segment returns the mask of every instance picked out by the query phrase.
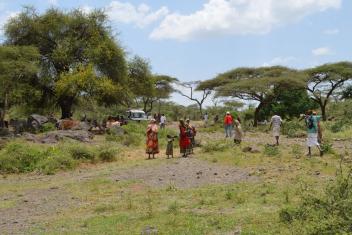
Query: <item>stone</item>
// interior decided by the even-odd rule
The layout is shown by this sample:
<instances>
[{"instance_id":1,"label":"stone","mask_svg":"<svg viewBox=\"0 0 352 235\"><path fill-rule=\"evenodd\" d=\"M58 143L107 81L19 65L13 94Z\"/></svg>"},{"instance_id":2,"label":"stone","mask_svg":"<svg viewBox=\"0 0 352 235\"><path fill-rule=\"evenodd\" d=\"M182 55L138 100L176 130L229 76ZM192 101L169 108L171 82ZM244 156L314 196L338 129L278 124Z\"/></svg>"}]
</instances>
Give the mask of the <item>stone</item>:
<instances>
[{"instance_id":1,"label":"stone","mask_svg":"<svg viewBox=\"0 0 352 235\"><path fill-rule=\"evenodd\" d=\"M158 233L158 232L157 228L151 226L147 226L142 230L141 235L157 235Z\"/></svg>"}]
</instances>

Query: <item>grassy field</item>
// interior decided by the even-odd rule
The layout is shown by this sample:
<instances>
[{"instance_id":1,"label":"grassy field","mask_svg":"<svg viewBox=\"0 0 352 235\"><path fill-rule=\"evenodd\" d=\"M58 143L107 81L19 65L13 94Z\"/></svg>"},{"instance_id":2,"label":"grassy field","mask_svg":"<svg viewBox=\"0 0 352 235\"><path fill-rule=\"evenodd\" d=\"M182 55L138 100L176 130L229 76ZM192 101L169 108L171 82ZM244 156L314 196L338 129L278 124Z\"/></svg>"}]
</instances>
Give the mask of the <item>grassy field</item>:
<instances>
[{"instance_id":1,"label":"grassy field","mask_svg":"<svg viewBox=\"0 0 352 235\"><path fill-rule=\"evenodd\" d=\"M78 144L83 148L90 148L93 154L99 156L101 147L108 145L117 149L113 162L97 161L78 161L76 167L64 171L60 170L51 175L46 175L37 171L18 174L4 174L0 180L0 234L141 234L148 226L155 227L159 234L295 234L295 229L280 220L280 210L298 205L306 193L322 194L326 185L335 179L335 175L341 164L343 169L348 168L350 157L350 144L346 140L333 141L347 136L342 134L327 133L332 144L323 158L318 157L316 149L312 158L305 157L304 138L288 138L283 135L280 147L271 147L266 145L275 142L269 133L247 131L242 146L236 146L229 140L225 140L220 128L198 128L198 139L202 145L190 159L176 158L167 160L162 151L157 160L145 160L143 145L143 127L138 127L140 131L132 131L139 142L121 144L121 140L98 135L91 144ZM232 171L247 175L235 181L228 180L224 185L221 180L231 176ZM162 150L165 146L165 134L177 132L174 125L160 134ZM243 152L242 149L248 146L258 149L257 153ZM61 151L72 148L72 143L60 143Z\"/></svg>"}]
</instances>

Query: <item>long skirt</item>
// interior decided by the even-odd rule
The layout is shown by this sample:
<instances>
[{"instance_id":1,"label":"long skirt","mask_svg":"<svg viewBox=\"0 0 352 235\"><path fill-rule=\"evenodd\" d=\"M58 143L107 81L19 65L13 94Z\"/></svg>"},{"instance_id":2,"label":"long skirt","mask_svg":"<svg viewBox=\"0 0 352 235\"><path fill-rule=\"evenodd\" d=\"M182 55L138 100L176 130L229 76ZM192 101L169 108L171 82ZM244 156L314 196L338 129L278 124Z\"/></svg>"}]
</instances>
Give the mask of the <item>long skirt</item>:
<instances>
[{"instance_id":1,"label":"long skirt","mask_svg":"<svg viewBox=\"0 0 352 235\"><path fill-rule=\"evenodd\" d=\"M152 132L148 134L147 133L146 149L146 153L149 154L155 154L159 153L158 138L157 133Z\"/></svg>"},{"instance_id":2,"label":"long skirt","mask_svg":"<svg viewBox=\"0 0 352 235\"><path fill-rule=\"evenodd\" d=\"M308 133L307 141L307 145L308 147L319 146L318 137L318 133Z\"/></svg>"},{"instance_id":3,"label":"long skirt","mask_svg":"<svg viewBox=\"0 0 352 235\"><path fill-rule=\"evenodd\" d=\"M191 143L190 139L186 136L187 137L181 137L180 140L180 153L185 154L189 154L191 151Z\"/></svg>"}]
</instances>

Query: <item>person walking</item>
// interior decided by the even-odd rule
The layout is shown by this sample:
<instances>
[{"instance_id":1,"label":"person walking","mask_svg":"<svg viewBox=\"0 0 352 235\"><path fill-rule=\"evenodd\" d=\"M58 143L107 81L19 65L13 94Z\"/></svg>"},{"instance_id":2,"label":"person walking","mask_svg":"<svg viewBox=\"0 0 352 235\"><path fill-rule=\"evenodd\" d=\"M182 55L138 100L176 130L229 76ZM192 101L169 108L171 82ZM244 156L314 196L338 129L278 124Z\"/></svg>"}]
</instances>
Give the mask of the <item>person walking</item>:
<instances>
[{"instance_id":1,"label":"person walking","mask_svg":"<svg viewBox=\"0 0 352 235\"><path fill-rule=\"evenodd\" d=\"M185 123L184 120L180 120L179 123L179 129L180 133L179 136L180 136L179 140L180 152L182 155L182 157L186 157L188 156L190 152L190 148L191 142L187 134L187 128Z\"/></svg>"},{"instance_id":2,"label":"person walking","mask_svg":"<svg viewBox=\"0 0 352 235\"><path fill-rule=\"evenodd\" d=\"M206 127L207 127L208 121L208 117L209 119L208 113L206 112L203 117L204 125Z\"/></svg>"},{"instance_id":3,"label":"person walking","mask_svg":"<svg viewBox=\"0 0 352 235\"><path fill-rule=\"evenodd\" d=\"M283 121L279 115L275 114L276 115L272 116L269 129L272 129L272 132L274 137L276 141L276 145L278 146L279 144L280 132L282 124Z\"/></svg>"},{"instance_id":4,"label":"person walking","mask_svg":"<svg viewBox=\"0 0 352 235\"><path fill-rule=\"evenodd\" d=\"M232 137L233 122L233 118L230 113L231 112L227 112L224 118L224 122L225 134L225 138Z\"/></svg>"},{"instance_id":5,"label":"person walking","mask_svg":"<svg viewBox=\"0 0 352 235\"><path fill-rule=\"evenodd\" d=\"M159 152L158 139L158 127L155 119L152 119L147 127L146 136L147 136L146 147L146 152L148 155L148 159L151 159L151 154L152 156L152 158L155 159L155 154L158 154Z\"/></svg>"},{"instance_id":6,"label":"person walking","mask_svg":"<svg viewBox=\"0 0 352 235\"><path fill-rule=\"evenodd\" d=\"M166 118L164 114L162 114L160 118L160 129L164 129L166 125Z\"/></svg>"},{"instance_id":7,"label":"person walking","mask_svg":"<svg viewBox=\"0 0 352 235\"><path fill-rule=\"evenodd\" d=\"M236 144L240 144L242 142L243 134L240 122L237 120L235 120L234 123L235 123L234 134L235 134L234 137L234 141Z\"/></svg>"},{"instance_id":8,"label":"person walking","mask_svg":"<svg viewBox=\"0 0 352 235\"><path fill-rule=\"evenodd\" d=\"M318 141L318 125L320 121L321 117L322 116L317 115L313 115L313 111L308 111L306 115L305 116L305 121L307 128L307 140L308 152L307 156L311 157L311 148L315 146L317 147L320 153L320 156L323 156L323 152Z\"/></svg>"}]
</instances>

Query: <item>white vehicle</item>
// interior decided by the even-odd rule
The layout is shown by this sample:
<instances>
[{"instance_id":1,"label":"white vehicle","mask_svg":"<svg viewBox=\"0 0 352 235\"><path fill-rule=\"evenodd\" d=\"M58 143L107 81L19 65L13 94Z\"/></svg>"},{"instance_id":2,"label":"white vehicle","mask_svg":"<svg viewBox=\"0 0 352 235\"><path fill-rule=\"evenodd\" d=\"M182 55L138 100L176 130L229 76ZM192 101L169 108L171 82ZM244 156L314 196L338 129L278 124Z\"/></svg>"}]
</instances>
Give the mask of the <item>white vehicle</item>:
<instances>
[{"instance_id":1,"label":"white vehicle","mask_svg":"<svg viewBox=\"0 0 352 235\"><path fill-rule=\"evenodd\" d=\"M147 116L144 111L140 110L129 110L127 111L126 111L128 119L135 121L146 121L148 120Z\"/></svg>"}]
</instances>

